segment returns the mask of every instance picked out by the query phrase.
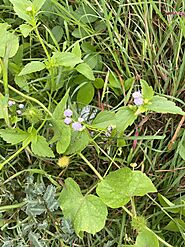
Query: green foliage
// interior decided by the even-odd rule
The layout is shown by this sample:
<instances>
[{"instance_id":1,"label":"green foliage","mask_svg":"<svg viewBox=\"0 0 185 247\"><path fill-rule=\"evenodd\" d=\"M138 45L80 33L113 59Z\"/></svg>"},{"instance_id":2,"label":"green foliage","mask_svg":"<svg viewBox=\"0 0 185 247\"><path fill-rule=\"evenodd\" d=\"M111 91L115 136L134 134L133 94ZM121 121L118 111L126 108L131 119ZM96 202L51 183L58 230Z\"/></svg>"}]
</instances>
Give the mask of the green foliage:
<instances>
[{"instance_id":1,"label":"green foliage","mask_svg":"<svg viewBox=\"0 0 185 247\"><path fill-rule=\"evenodd\" d=\"M85 104L83 105L87 105L93 100L94 94L94 88L92 84L93 83L87 83L81 87L78 92L77 97L77 101L80 103Z\"/></svg>"},{"instance_id":2,"label":"green foliage","mask_svg":"<svg viewBox=\"0 0 185 247\"><path fill-rule=\"evenodd\" d=\"M43 70L45 67L45 65L41 62L37 61L33 61L29 63L25 65L25 66L21 71L19 74L19 76L27 75L28 74L39 71Z\"/></svg>"},{"instance_id":3,"label":"green foliage","mask_svg":"<svg viewBox=\"0 0 185 247\"><path fill-rule=\"evenodd\" d=\"M115 126L116 124L115 118L115 114L114 112L106 111L102 111L104 112L100 112L93 121L93 122L92 126L100 129L105 129L109 126Z\"/></svg>"},{"instance_id":4,"label":"green foliage","mask_svg":"<svg viewBox=\"0 0 185 247\"><path fill-rule=\"evenodd\" d=\"M32 152L36 155L43 157L55 157L54 153L53 152L49 146L49 145L46 140L43 136L36 135L33 139L31 143L31 146Z\"/></svg>"},{"instance_id":5,"label":"green foliage","mask_svg":"<svg viewBox=\"0 0 185 247\"><path fill-rule=\"evenodd\" d=\"M105 204L112 208L117 208L123 206L128 203L133 196L143 196L148 193L151 192L155 192L157 191L155 187L152 183L150 179L143 173L139 171L133 171L128 168L122 168L118 170L110 173L104 180L99 183L97 189L96 188L97 193L102 200Z\"/></svg>"},{"instance_id":6,"label":"green foliage","mask_svg":"<svg viewBox=\"0 0 185 247\"><path fill-rule=\"evenodd\" d=\"M73 53L67 52L60 52L58 51L53 53L52 59L54 62L56 66L61 66L74 68L76 65L83 62L84 61Z\"/></svg>"},{"instance_id":7,"label":"green foliage","mask_svg":"<svg viewBox=\"0 0 185 247\"><path fill-rule=\"evenodd\" d=\"M29 137L29 133L18 128L14 128L16 129L1 129L0 131L0 135L2 139L8 143L12 144L13 145L17 144L24 141L25 140Z\"/></svg>"},{"instance_id":8,"label":"green foliage","mask_svg":"<svg viewBox=\"0 0 185 247\"><path fill-rule=\"evenodd\" d=\"M143 98L148 100L152 100L154 95L154 92L152 87L150 86L149 86L147 82L143 80L140 80L142 91Z\"/></svg>"},{"instance_id":9,"label":"green foliage","mask_svg":"<svg viewBox=\"0 0 185 247\"><path fill-rule=\"evenodd\" d=\"M95 79L93 72L89 65L85 63L80 63L82 64L77 65L75 69L80 73L86 77L88 79L94 81Z\"/></svg>"},{"instance_id":10,"label":"green foliage","mask_svg":"<svg viewBox=\"0 0 185 247\"><path fill-rule=\"evenodd\" d=\"M66 218L70 219L73 222L76 234L80 237L82 237L84 231L94 234L99 231L104 227L106 218L107 216L107 209L105 205L97 196L91 195L87 195L83 196L78 185L77 184L73 179L69 178L65 180L65 187L61 193L59 198L59 202L60 206L61 207Z\"/></svg>"},{"instance_id":11,"label":"green foliage","mask_svg":"<svg viewBox=\"0 0 185 247\"><path fill-rule=\"evenodd\" d=\"M159 247L159 242L157 238L153 232L147 229L145 229L139 233L137 237L136 242L134 246L136 247L147 246L151 246L151 243L153 247Z\"/></svg>"},{"instance_id":12,"label":"green foliage","mask_svg":"<svg viewBox=\"0 0 185 247\"><path fill-rule=\"evenodd\" d=\"M67 102L69 95L69 91L68 89L64 96L61 100L57 105L52 115L53 118L57 120L60 120L64 117L63 114L66 107Z\"/></svg>"}]
</instances>

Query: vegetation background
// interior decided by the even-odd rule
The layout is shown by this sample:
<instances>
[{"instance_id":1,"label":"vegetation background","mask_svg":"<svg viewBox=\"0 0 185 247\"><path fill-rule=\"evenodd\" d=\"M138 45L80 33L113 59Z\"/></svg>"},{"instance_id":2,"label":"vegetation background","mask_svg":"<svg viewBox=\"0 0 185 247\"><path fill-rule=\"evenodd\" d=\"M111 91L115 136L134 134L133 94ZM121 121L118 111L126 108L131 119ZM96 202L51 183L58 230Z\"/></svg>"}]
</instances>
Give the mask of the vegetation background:
<instances>
[{"instance_id":1,"label":"vegetation background","mask_svg":"<svg viewBox=\"0 0 185 247\"><path fill-rule=\"evenodd\" d=\"M131 93L140 89L140 79L145 80L154 90L157 95L165 95L183 109L185 104L185 0L169 0L163 1L143 0L106 0L46 0L37 17L37 28L33 29L22 25L25 21L16 15L12 5L14 1L0 0L0 13L1 23L8 23L10 32L19 37L19 49L15 56L8 60L7 74L1 74L0 93L5 94L2 82L7 75L10 93L9 112L12 125L27 131L31 124L36 123L35 128L40 128L40 135L44 135L47 140L51 139L50 123L46 123L41 105L52 111L59 102L70 87L68 105L76 112L77 116L82 116L89 122L98 112L108 110L110 111L133 101L128 92L132 85ZM58 206L57 199L63 187L64 181L67 177L73 178L81 188L83 194L93 190L97 182L97 177L80 156L72 154L68 163L57 162L61 156L53 150L56 158L48 158L33 152L28 148L20 150L19 144L12 145L0 138L0 158L1 164L15 154L11 160L1 169L0 182L0 198L1 202L0 211L0 242L1 247L20 246L86 246L91 247L100 246L104 247L134 245L137 232L132 226L130 216L125 213L122 208L116 209L109 209L108 219L104 228L94 235L86 233L82 239L75 234L72 224L63 216L63 212ZM119 143L115 136L110 137L100 130L95 139L96 145L91 143L82 151L84 156L103 176L108 170L113 171L126 166L144 171L152 181L161 196L156 193L147 196L135 198L137 213L146 219L150 228L170 245L160 244L160 246L168 246L183 247L185 242L185 224L183 220L185 213L185 170L184 117L178 115L155 113L140 114L136 122L125 130L125 139ZM75 47L78 51L78 43L83 60L91 68L96 79L92 80L92 73L86 77L66 68L48 73L38 68L32 73L20 78L18 75L27 63L46 60L55 50L70 51ZM6 125L4 119L0 119L0 128L4 129ZM1 58L1 63L6 64L5 58ZM36 124L41 120L41 127ZM129 202L126 208L131 209ZM137 140L132 136L140 136ZM150 247L158 246L151 243ZM16 103L10 106L11 101Z\"/></svg>"}]
</instances>

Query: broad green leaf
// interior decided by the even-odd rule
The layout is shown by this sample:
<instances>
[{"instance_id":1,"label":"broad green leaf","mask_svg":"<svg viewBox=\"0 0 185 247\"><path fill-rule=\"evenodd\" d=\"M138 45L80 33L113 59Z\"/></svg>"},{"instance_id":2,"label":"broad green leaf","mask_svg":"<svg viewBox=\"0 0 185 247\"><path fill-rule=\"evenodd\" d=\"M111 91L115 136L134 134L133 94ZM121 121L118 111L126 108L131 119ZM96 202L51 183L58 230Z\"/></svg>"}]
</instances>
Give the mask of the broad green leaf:
<instances>
[{"instance_id":1,"label":"broad green leaf","mask_svg":"<svg viewBox=\"0 0 185 247\"><path fill-rule=\"evenodd\" d=\"M87 5L80 5L73 13L76 18L79 19L80 22L85 23L90 23L95 22L98 18L97 14L96 13L92 8Z\"/></svg>"},{"instance_id":2,"label":"broad green leaf","mask_svg":"<svg viewBox=\"0 0 185 247\"><path fill-rule=\"evenodd\" d=\"M101 199L96 196L92 195L87 195L83 196L79 187L75 181L71 178L67 178L65 181L65 186L61 193L59 198L59 202L60 206L63 211L64 216L68 219L73 222L74 227L76 234L80 237L84 236L83 235L84 230L85 231L89 233L94 234L99 231L105 226L105 222L108 214L106 205L101 201Z\"/></svg>"},{"instance_id":3,"label":"broad green leaf","mask_svg":"<svg viewBox=\"0 0 185 247\"><path fill-rule=\"evenodd\" d=\"M168 225L164 227L164 229L169 231L176 232L185 232L185 223L182 219L178 218L175 218L169 222Z\"/></svg>"},{"instance_id":4,"label":"broad green leaf","mask_svg":"<svg viewBox=\"0 0 185 247\"><path fill-rule=\"evenodd\" d=\"M53 36L55 37L53 38L51 37L53 40L54 42L54 39L58 42L60 41L64 34L64 30L63 29L60 25L57 25L53 27L51 31Z\"/></svg>"},{"instance_id":5,"label":"broad green leaf","mask_svg":"<svg viewBox=\"0 0 185 247\"><path fill-rule=\"evenodd\" d=\"M25 37L26 38L30 33L32 30L33 29L30 25L26 24L23 24L19 26L21 32L24 38Z\"/></svg>"},{"instance_id":6,"label":"broad green leaf","mask_svg":"<svg viewBox=\"0 0 185 247\"><path fill-rule=\"evenodd\" d=\"M57 141L56 148L57 152L60 154L64 153L70 144L71 138L71 130L70 126L65 124L63 120L55 120L54 122L53 120L54 128L54 136L50 142L51 143Z\"/></svg>"},{"instance_id":7,"label":"broad green leaf","mask_svg":"<svg viewBox=\"0 0 185 247\"><path fill-rule=\"evenodd\" d=\"M73 67L78 64L83 62L84 61L79 58L79 57L72 53L68 52L62 52L56 51L58 52L54 52L52 58L55 62L56 66Z\"/></svg>"},{"instance_id":8,"label":"broad green leaf","mask_svg":"<svg viewBox=\"0 0 185 247\"><path fill-rule=\"evenodd\" d=\"M43 70L45 67L44 63L37 61L33 61L29 63L25 65L25 66L21 71L19 74L19 76L21 76L35 72Z\"/></svg>"},{"instance_id":9,"label":"broad green leaf","mask_svg":"<svg viewBox=\"0 0 185 247\"><path fill-rule=\"evenodd\" d=\"M78 41L77 44L76 42L72 50L72 52L73 54L81 59L81 55L82 57L80 46Z\"/></svg>"},{"instance_id":10,"label":"broad green leaf","mask_svg":"<svg viewBox=\"0 0 185 247\"><path fill-rule=\"evenodd\" d=\"M19 41L18 37L14 34L6 30L10 26L6 23L0 23L0 31L1 29L0 36L0 57L5 57L10 58L14 56L17 52L19 47Z\"/></svg>"},{"instance_id":11,"label":"broad green leaf","mask_svg":"<svg viewBox=\"0 0 185 247\"><path fill-rule=\"evenodd\" d=\"M153 98L147 106L147 109L155 112L162 113L167 113L176 114L185 115L185 113L180 107L176 106L174 102L168 100L164 97L158 96L154 96Z\"/></svg>"},{"instance_id":12,"label":"broad green leaf","mask_svg":"<svg viewBox=\"0 0 185 247\"><path fill-rule=\"evenodd\" d=\"M76 70L90 80L93 80L94 82L95 78L93 72L89 65L85 63L82 63L78 65L75 67Z\"/></svg>"},{"instance_id":13,"label":"broad green leaf","mask_svg":"<svg viewBox=\"0 0 185 247\"><path fill-rule=\"evenodd\" d=\"M145 229L139 233L136 239L136 242L134 246L137 247L148 247L146 246L151 247L149 246L154 247L159 247L159 242L156 236L152 231Z\"/></svg>"},{"instance_id":14,"label":"broad green leaf","mask_svg":"<svg viewBox=\"0 0 185 247\"><path fill-rule=\"evenodd\" d=\"M128 127L128 126L132 125L137 118L137 116L133 110L128 107L123 107L119 109L115 116L117 130L120 132L124 132Z\"/></svg>"},{"instance_id":15,"label":"broad green leaf","mask_svg":"<svg viewBox=\"0 0 185 247\"><path fill-rule=\"evenodd\" d=\"M96 188L97 193L104 203L108 206L112 208L116 208L120 207L124 205L130 201L131 197L136 196L143 196L148 193L151 192L155 192L157 191L151 181L145 174L140 171L133 171L128 168L122 168L118 170L110 173L110 174L106 176L104 180L99 183L97 189Z\"/></svg>"},{"instance_id":16,"label":"broad green leaf","mask_svg":"<svg viewBox=\"0 0 185 247\"><path fill-rule=\"evenodd\" d=\"M104 85L104 80L101 78L96 78L94 82L94 85L96 89L102 89Z\"/></svg>"},{"instance_id":17,"label":"broad green leaf","mask_svg":"<svg viewBox=\"0 0 185 247\"><path fill-rule=\"evenodd\" d=\"M28 85L26 76L21 76L15 75L14 80L15 82L21 89L27 91L25 92L29 92L29 86Z\"/></svg>"},{"instance_id":18,"label":"broad green leaf","mask_svg":"<svg viewBox=\"0 0 185 247\"><path fill-rule=\"evenodd\" d=\"M32 152L36 155L43 157L55 157L55 156L52 150L49 146L46 140L43 136L39 136L39 135L37 136L32 140L31 145Z\"/></svg>"},{"instance_id":19,"label":"broad green leaf","mask_svg":"<svg viewBox=\"0 0 185 247\"><path fill-rule=\"evenodd\" d=\"M46 1L47 0L34 0L33 3L34 10L37 12L40 10Z\"/></svg>"},{"instance_id":20,"label":"broad green leaf","mask_svg":"<svg viewBox=\"0 0 185 247\"><path fill-rule=\"evenodd\" d=\"M125 91L129 90L133 85L134 81L135 81L135 77L130 77L132 78L129 78L124 81L124 85Z\"/></svg>"},{"instance_id":21,"label":"broad green leaf","mask_svg":"<svg viewBox=\"0 0 185 247\"><path fill-rule=\"evenodd\" d=\"M69 96L69 90L70 90L69 88L61 100L57 105L53 113L53 118L57 120L60 120L64 118L63 113L64 115L64 109L65 111L67 101Z\"/></svg>"},{"instance_id":22,"label":"broad green leaf","mask_svg":"<svg viewBox=\"0 0 185 247\"><path fill-rule=\"evenodd\" d=\"M116 126L115 115L115 113L113 112L108 111L105 111L101 112L97 115L92 124L92 126L98 128L102 129L106 129L109 126Z\"/></svg>"},{"instance_id":23,"label":"broad green leaf","mask_svg":"<svg viewBox=\"0 0 185 247\"><path fill-rule=\"evenodd\" d=\"M28 7L32 7L32 2L27 0L8 0L13 4L14 10L19 17L24 20L28 22L28 23L31 22L32 18L32 17L27 9Z\"/></svg>"},{"instance_id":24,"label":"broad green leaf","mask_svg":"<svg viewBox=\"0 0 185 247\"><path fill-rule=\"evenodd\" d=\"M14 128L16 129L1 129L0 131L0 135L2 139L8 143L11 143L13 145L17 144L25 140L30 134L25 131L22 130L18 128Z\"/></svg>"},{"instance_id":25,"label":"broad green leaf","mask_svg":"<svg viewBox=\"0 0 185 247\"><path fill-rule=\"evenodd\" d=\"M86 131L72 131L71 141L70 144L65 153L67 155L78 153L82 151L82 150L86 148L86 147L89 143L90 139L89 140L89 136Z\"/></svg>"},{"instance_id":26,"label":"broad green leaf","mask_svg":"<svg viewBox=\"0 0 185 247\"><path fill-rule=\"evenodd\" d=\"M146 81L141 79L140 81L142 90L142 95L144 99L151 100L153 98L154 94L153 88L151 86L150 87Z\"/></svg>"},{"instance_id":27,"label":"broad green leaf","mask_svg":"<svg viewBox=\"0 0 185 247\"><path fill-rule=\"evenodd\" d=\"M90 83L87 83L80 88L77 94L77 102L82 104L87 105L93 100L94 94L94 88L92 84L93 83L88 82Z\"/></svg>"}]
</instances>

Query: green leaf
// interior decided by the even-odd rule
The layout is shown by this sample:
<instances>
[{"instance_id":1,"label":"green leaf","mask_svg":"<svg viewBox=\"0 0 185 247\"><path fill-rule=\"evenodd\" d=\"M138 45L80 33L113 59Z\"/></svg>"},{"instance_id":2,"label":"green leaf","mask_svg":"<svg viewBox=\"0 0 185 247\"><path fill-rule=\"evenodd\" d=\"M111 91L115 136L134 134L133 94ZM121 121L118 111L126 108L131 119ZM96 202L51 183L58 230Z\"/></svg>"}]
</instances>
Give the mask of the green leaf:
<instances>
[{"instance_id":1,"label":"green leaf","mask_svg":"<svg viewBox=\"0 0 185 247\"><path fill-rule=\"evenodd\" d=\"M8 123L8 111L7 104L8 106L8 101L7 97L3 96L0 92L0 119L5 119L5 122Z\"/></svg>"},{"instance_id":2,"label":"green leaf","mask_svg":"<svg viewBox=\"0 0 185 247\"><path fill-rule=\"evenodd\" d=\"M104 180L99 183L97 189L96 188L97 193L104 203L108 206L112 208L116 208L120 207L124 205L130 201L131 197L136 196L143 196L148 193L151 192L155 192L157 191L151 181L145 174L140 171L133 171L128 168L122 168L118 170L110 173L110 174L106 176Z\"/></svg>"},{"instance_id":3,"label":"green leaf","mask_svg":"<svg viewBox=\"0 0 185 247\"><path fill-rule=\"evenodd\" d=\"M46 1L47 0L34 0L33 2L34 10L37 12L40 10Z\"/></svg>"},{"instance_id":4,"label":"green leaf","mask_svg":"<svg viewBox=\"0 0 185 247\"><path fill-rule=\"evenodd\" d=\"M93 100L94 94L94 88L92 84L93 83L88 82L90 83L87 83L80 88L77 94L77 99L78 103L85 104L83 105L87 105Z\"/></svg>"},{"instance_id":5,"label":"green leaf","mask_svg":"<svg viewBox=\"0 0 185 247\"><path fill-rule=\"evenodd\" d=\"M81 238L83 234L83 230L89 233L94 234L102 229L105 225L106 218L108 213L106 205L101 201L101 199L96 196L92 195L87 195L83 196L78 185L77 184L72 178L67 178L65 181L65 186L60 195L59 199L59 203L65 217L73 222L74 227L76 234Z\"/></svg>"},{"instance_id":6,"label":"green leaf","mask_svg":"<svg viewBox=\"0 0 185 247\"><path fill-rule=\"evenodd\" d=\"M8 143L11 143L13 145L17 144L25 140L30 134L25 131L22 130L18 128L12 129L8 129L9 128L5 129L1 129L0 131L0 135L2 139Z\"/></svg>"},{"instance_id":7,"label":"green leaf","mask_svg":"<svg viewBox=\"0 0 185 247\"><path fill-rule=\"evenodd\" d=\"M30 33L32 30L33 29L30 25L26 24L23 24L19 26L21 32L24 38L25 37L26 38Z\"/></svg>"},{"instance_id":8,"label":"green leaf","mask_svg":"<svg viewBox=\"0 0 185 247\"><path fill-rule=\"evenodd\" d=\"M69 96L69 90L71 89L68 89L64 96L61 100L57 105L53 113L53 118L57 120L60 120L64 118L63 113L64 115L64 109L65 111L67 101Z\"/></svg>"},{"instance_id":9,"label":"green leaf","mask_svg":"<svg viewBox=\"0 0 185 247\"><path fill-rule=\"evenodd\" d=\"M167 113L176 114L185 115L185 113L180 107L176 106L174 102L168 100L164 97L158 96L154 96L153 98L147 106L147 109L155 112L162 113Z\"/></svg>"},{"instance_id":10,"label":"green leaf","mask_svg":"<svg viewBox=\"0 0 185 247\"><path fill-rule=\"evenodd\" d=\"M44 247L44 243L43 245L40 239L41 238L40 234L36 233L38 234L31 232L29 232L29 235L28 235L30 243L33 244L34 247Z\"/></svg>"},{"instance_id":11,"label":"green leaf","mask_svg":"<svg viewBox=\"0 0 185 247\"><path fill-rule=\"evenodd\" d=\"M146 81L141 79L140 81L142 90L142 95L144 99L151 100L153 98L154 94L153 88L151 86L150 87Z\"/></svg>"},{"instance_id":12,"label":"green leaf","mask_svg":"<svg viewBox=\"0 0 185 247\"><path fill-rule=\"evenodd\" d=\"M54 128L54 136L50 142L51 143L57 141L56 148L57 152L60 154L64 153L70 144L71 138L71 130L70 126L65 124L63 120L55 120L54 122L53 120Z\"/></svg>"},{"instance_id":13,"label":"green leaf","mask_svg":"<svg viewBox=\"0 0 185 247\"><path fill-rule=\"evenodd\" d=\"M176 205L168 200L168 199L159 193L158 194L158 198L160 203L164 208L165 206L165 210L173 213L178 213L180 211L179 208L175 208ZM169 208L166 208L167 207Z\"/></svg>"},{"instance_id":14,"label":"green leaf","mask_svg":"<svg viewBox=\"0 0 185 247\"><path fill-rule=\"evenodd\" d=\"M53 53L52 60L53 58L56 64L56 66L73 67L77 65L78 64L83 62L84 61L79 58L79 57L72 53L68 52L60 52L58 51Z\"/></svg>"},{"instance_id":15,"label":"green leaf","mask_svg":"<svg viewBox=\"0 0 185 247\"><path fill-rule=\"evenodd\" d=\"M75 69L80 73L90 80L93 80L94 82L95 78L93 72L93 71L88 64L84 63L80 63L82 64L77 65Z\"/></svg>"},{"instance_id":16,"label":"green leaf","mask_svg":"<svg viewBox=\"0 0 185 247\"><path fill-rule=\"evenodd\" d=\"M131 126L137 118L137 115L135 115L135 111L134 111L128 107L123 107L119 109L115 116L117 130L120 132L123 132L129 127L127 126Z\"/></svg>"},{"instance_id":17,"label":"green leaf","mask_svg":"<svg viewBox=\"0 0 185 247\"><path fill-rule=\"evenodd\" d=\"M110 71L110 72L108 80L110 84L111 89L112 88L116 88L121 89L121 85L120 82L114 72Z\"/></svg>"},{"instance_id":18,"label":"green leaf","mask_svg":"<svg viewBox=\"0 0 185 247\"><path fill-rule=\"evenodd\" d=\"M9 0L13 5L14 10L19 17L24 20L28 22L28 23L31 22L32 18L32 17L28 11L27 10L28 7L32 7L32 2L27 0L22 1L18 0Z\"/></svg>"},{"instance_id":19,"label":"green leaf","mask_svg":"<svg viewBox=\"0 0 185 247\"><path fill-rule=\"evenodd\" d=\"M95 118L92 124L92 126L100 129L105 129L109 126L116 126L115 115L115 113L114 112L106 111L102 111L104 112L100 112Z\"/></svg>"},{"instance_id":20,"label":"green leaf","mask_svg":"<svg viewBox=\"0 0 185 247\"><path fill-rule=\"evenodd\" d=\"M21 76L35 72L43 70L45 67L44 63L37 61L33 61L29 63L25 65L25 66L21 71L19 74L19 76Z\"/></svg>"},{"instance_id":21,"label":"green leaf","mask_svg":"<svg viewBox=\"0 0 185 247\"><path fill-rule=\"evenodd\" d=\"M27 77L25 76L21 76L15 75L14 80L15 82L21 89L27 91L25 92L29 92L29 87L27 81Z\"/></svg>"},{"instance_id":22,"label":"green leaf","mask_svg":"<svg viewBox=\"0 0 185 247\"><path fill-rule=\"evenodd\" d=\"M77 44L76 42L72 50L72 52L73 54L81 59L81 55L82 57L80 46L78 41Z\"/></svg>"},{"instance_id":23,"label":"green leaf","mask_svg":"<svg viewBox=\"0 0 185 247\"><path fill-rule=\"evenodd\" d=\"M101 78L96 78L94 82L94 85L96 89L102 89L104 85L104 80Z\"/></svg>"},{"instance_id":24,"label":"green leaf","mask_svg":"<svg viewBox=\"0 0 185 247\"><path fill-rule=\"evenodd\" d=\"M146 246L159 247L159 242L156 236L152 231L145 229L139 233L136 239L136 242L134 246L137 247L144 247Z\"/></svg>"},{"instance_id":25,"label":"green leaf","mask_svg":"<svg viewBox=\"0 0 185 247\"><path fill-rule=\"evenodd\" d=\"M70 144L65 153L66 155L75 154L80 152L84 149L85 149L87 145L88 145L90 140L89 141L89 136L86 131L72 131L71 141Z\"/></svg>"},{"instance_id":26,"label":"green leaf","mask_svg":"<svg viewBox=\"0 0 185 247\"><path fill-rule=\"evenodd\" d=\"M55 157L54 153L53 152L49 146L45 138L42 136L37 135L33 140L32 139L31 146L32 152L36 155L43 157Z\"/></svg>"},{"instance_id":27,"label":"green leaf","mask_svg":"<svg viewBox=\"0 0 185 247\"><path fill-rule=\"evenodd\" d=\"M175 218L169 222L167 226L164 227L164 229L169 231L176 232L185 232L185 223L182 219L176 218Z\"/></svg>"},{"instance_id":28,"label":"green leaf","mask_svg":"<svg viewBox=\"0 0 185 247\"><path fill-rule=\"evenodd\" d=\"M10 26L6 23L0 23L0 31L1 29L0 36L0 57L5 57L10 58L14 56L17 52L19 47L19 41L18 37L14 34L6 30Z\"/></svg>"}]
</instances>

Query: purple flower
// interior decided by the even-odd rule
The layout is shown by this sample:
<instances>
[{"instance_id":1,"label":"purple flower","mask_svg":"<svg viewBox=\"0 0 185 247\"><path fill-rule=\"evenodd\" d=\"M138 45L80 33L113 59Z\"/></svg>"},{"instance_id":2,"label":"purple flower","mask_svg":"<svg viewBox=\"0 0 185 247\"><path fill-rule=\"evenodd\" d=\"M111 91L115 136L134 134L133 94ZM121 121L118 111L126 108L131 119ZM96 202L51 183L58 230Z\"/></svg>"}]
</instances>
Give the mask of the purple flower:
<instances>
[{"instance_id":1,"label":"purple flower","mask_svg":"<svg viewBox=\"0 0 185 247\"><path fill-rule=\"evenodd\" d=\"M141 98L142 96L141 92L140 91L139 89L138 91L137 91L132 94L133 98Z\"/></svg>"},{"instance_id":2,"label":"purple flower","mask_svg":"<svg viewBox=\"0 0 185 247\"><path fill-rule=\"evenodd\" d=\"M66 109L64 112L64 116L67 117L71 117L73 113L70 109Z\"/></svg>"},{"instance_id":3,"label":"purple flower","mask_svg":"<svg viewBox=\"0 0 185 247\"><path fill-rule=\"evenodd\" d=\"M73 130L77 131L81 131L83 127L80 122L74 122L72 125Z\"/></svg>"},{"instance_id":4,"label":"purple flower","mask_svg":"<svg viewBox=\"0 0 185 247\"><path fill-rule=\"evenodd\" d=\"M64 123L68 125L72 122L72 119L70 117L66 117L64 120Z\"/></svg>"},{"instance_id":5,"label":"purple flower","mask_svg":"<svg viewBox=\"0 0 185 247\"><path fill-rule=\"evenodd\" d=\"M15 105L15 101L9 100L8 103L9 106Z\"/></svg>"},{"instance_id":6,"label":"purple flower","mask_svg":"<svg viewBox=\"0 0 185 247\"><path fill-rule=\"evenodd\" d=\"M138 98L134 98L134 101L135 105L139 106L143 104L143 98L139 97Z\"/></svg>"}]
</instances>

